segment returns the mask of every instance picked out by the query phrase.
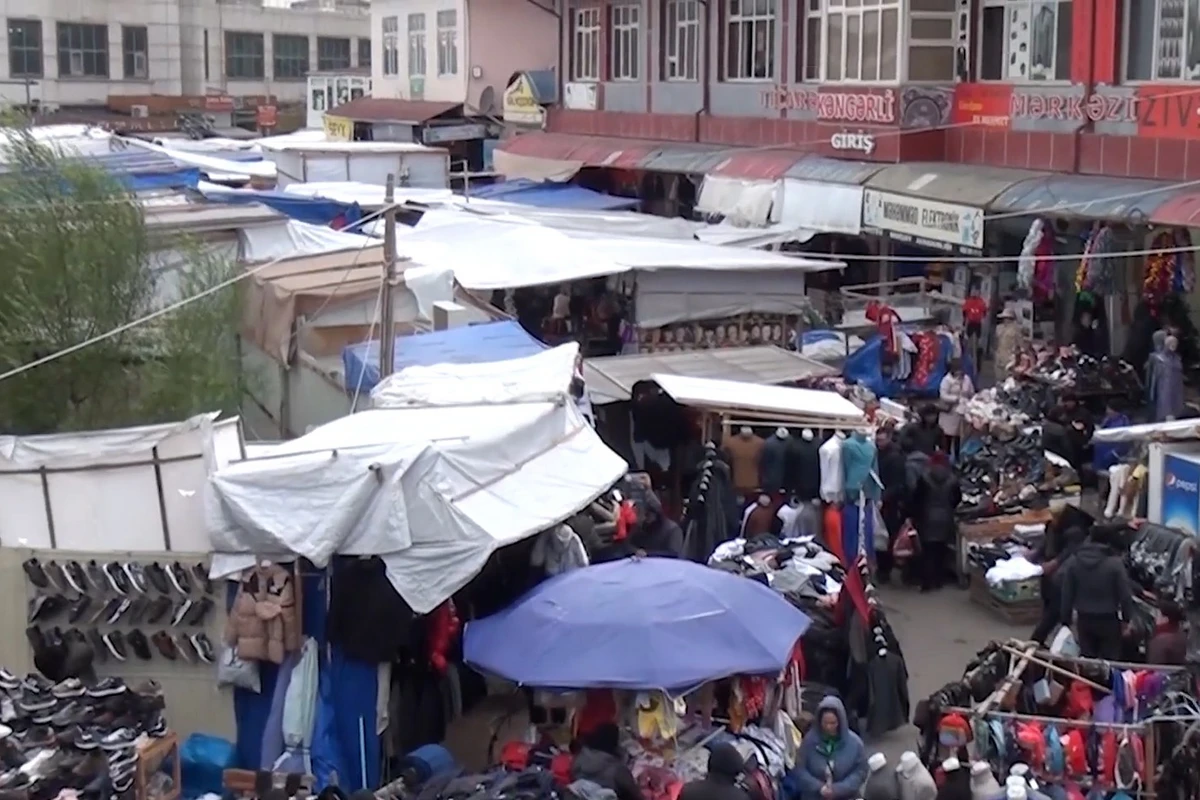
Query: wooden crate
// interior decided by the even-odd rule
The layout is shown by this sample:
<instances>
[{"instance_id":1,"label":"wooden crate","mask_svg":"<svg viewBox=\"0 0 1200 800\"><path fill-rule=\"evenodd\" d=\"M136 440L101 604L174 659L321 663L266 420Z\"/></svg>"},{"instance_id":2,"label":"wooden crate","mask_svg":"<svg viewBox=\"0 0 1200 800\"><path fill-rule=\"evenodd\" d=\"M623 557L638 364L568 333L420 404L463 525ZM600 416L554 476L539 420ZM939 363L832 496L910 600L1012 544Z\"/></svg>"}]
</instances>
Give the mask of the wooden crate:
<instances>
[{"instance_id":1,"label":"wooden crate","mask_svg":"<svg viewBox=\"0 0 1200 800\"><path fill-rule=\"evenodd\" d=\"M135 775L135 797L139 800L178 800L181 794L181 765L178 736L172 730L166 736L152 740L138 751L138 760ZM172 772L172 789L166 793L150 794L150 779L165 766Z\"/></svg>"},{"instance_id":2,"label":"wooden crate","mask_svg":"<svg viewBox=\"0 0 1200 800\"><path fill-rule=\"evenodd\" d=\"M969 595L972 602L990 611L1008 623L1015 625L1034 625L1040 620L1042 612L1041 599L1006 602L996 597L990 589L982 572L975 570L970 575Z\"/></svg>"},{"instance_id":3,"label":"wooden crate","mask_svg":"<svg viewBox=\"0 0 1200 800\"><path fill-rule=\"evenodd\" d=\"M989 542L997 537L1011 533L1015 525L1024 525L1047 524L1052 518L1052 512L1048 509L1032 509L1021 513L969 521L963 521L958 524L955 542L954 565L960 588L968 588L970 569L968 561L968 544Z\"/></svg>"}]
</instances>

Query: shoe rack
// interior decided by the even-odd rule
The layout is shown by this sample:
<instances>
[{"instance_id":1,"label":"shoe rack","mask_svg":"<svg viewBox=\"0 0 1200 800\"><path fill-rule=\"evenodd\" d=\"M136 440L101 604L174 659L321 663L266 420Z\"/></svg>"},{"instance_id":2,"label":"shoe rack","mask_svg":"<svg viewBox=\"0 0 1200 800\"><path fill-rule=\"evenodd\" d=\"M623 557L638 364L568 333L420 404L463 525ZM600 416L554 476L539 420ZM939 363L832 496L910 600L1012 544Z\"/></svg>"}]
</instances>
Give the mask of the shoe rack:
<instances>
[{"instance_id":1,"label":"shoe rack","mask_svg":"<svg viewBox=\"0 0 1200 800\"><path fill-rule=\"evenodd\" d=\"M138 751L138 762L134 777L135 800L178 800L181 794L181 760L179 756L179 737L174 731L164 737L153 740ZM156 779L158 772L168 773L169 779L160 783L168 788L160 790L155 787L161 782Z\"/></svg>"}]
</instances>

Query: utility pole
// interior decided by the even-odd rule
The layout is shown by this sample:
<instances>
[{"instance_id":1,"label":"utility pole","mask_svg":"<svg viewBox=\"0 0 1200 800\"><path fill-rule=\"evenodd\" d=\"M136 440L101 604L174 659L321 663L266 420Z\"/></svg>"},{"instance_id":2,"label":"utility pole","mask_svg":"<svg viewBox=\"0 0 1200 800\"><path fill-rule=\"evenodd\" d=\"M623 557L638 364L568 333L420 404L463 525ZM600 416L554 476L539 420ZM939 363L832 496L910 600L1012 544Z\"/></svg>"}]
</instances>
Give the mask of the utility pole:
<instances>
[{"instance_id":1,"label":"utility pole","mask_svg":"<svg viewBox=\"0 0 1200 800\"><path fill-rule=\"evenodd\" d=\"M383 248L383 283L381 297L380 363L379 367L380 379L384 379L393 372L395 337L394 328L393 287L396 265L396 213L394 200L395 194L395 174L389 173L386 180Z\"/></svg>"}]
</instances>

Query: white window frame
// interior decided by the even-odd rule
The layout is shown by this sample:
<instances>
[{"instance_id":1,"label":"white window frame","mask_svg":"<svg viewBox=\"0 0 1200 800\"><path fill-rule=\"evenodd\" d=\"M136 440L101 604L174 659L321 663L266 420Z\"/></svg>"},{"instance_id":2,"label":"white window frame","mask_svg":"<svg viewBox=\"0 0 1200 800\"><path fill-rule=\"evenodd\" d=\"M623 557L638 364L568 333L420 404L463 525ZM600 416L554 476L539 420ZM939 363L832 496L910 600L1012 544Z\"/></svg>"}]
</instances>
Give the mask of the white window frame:
<instances>
[{"instance_id":1,"label":"white window frame","mask_svg":"<svg viewBox=\"0 0 1200 800\"><path fill-rule=\"evenodd\" d=\"M609 67L610 79L615 82L631 82L640 80L643 55L641 41L641 9L640 2L620 2L609 5L610 33L610 50Z\"/></svg>"},{"instance_id":2,"label":"white window frame","mask_svg":"<svg viewBox=\"0 0 1200 800\"><path fill-rule=\"evenodd\" d=\"M1068 69L1071 55L1069 46L1066 53L1057 53L1058 27L1064 16L1071 17L1073 2L1094 2L1094 0L983 0L982 8L1004 7L1003 54L1002 71L999 79L977 79L983 81L1044 85L1067 85L1071 83L1069 76L1061 79L1055 77L1060 59L1065 59ZM1013 16L1027 6L1030 22L1036 9L1043 6L1055 6L1055 26L1052 44L1052 60L1046 77L1032 76L1032 64L1027 77L1010 70L1012 58L1009 49L1014 41L1012 34ZM984 13L980 10L977 37L974 47L982 54ZM982 63L978 63L976 71L977 77L982 75ZM1031 38L1026 51L1032 56L1033 43ZM1076 34L1072 29L1072 41ZM1159 16L1156 11L1156 23Z\"/></svg>"},{"instance_id":3,"label":"white window frame","mask_svg":"<svg viewBox=\"0 0 1200 800\"><path fill-rule=\"evenodd\" d=\"M575 9L572 21L571 79L575 82L600 82L600 51L602 36L602 9L596 6Z\"/></svg>"},{"instance_id":4,"label":"white window frame","mask_svg":"<svg viewBox=\"0 0 1200 800\"><path fill-rule=\"evenodd\" d=\"M780 0L726 0L722 33L723 53L721 71L722 80L726 82L775 82L777 73L776 44L780 21L778 15ZM760 75L757 65L751 67L750 74L742 74L748 56L753 56L756 39L761 31L766 41L767 64ZM736 29L739 33L734 44L732 32Z\"/></svg>"},{"instance_id":5,"label":"white window frame","mask_svg":"<svg viewBox=\"0 0 1200 800\"><path fill-rule=\"evenodd\" d=\"M382 58L381 69L384 76L399 76L398 21L398 16L389 16L383 18L381 22L381 51Z\"/></svg>"},{"instance_id":6,"label":"white window frame","mask_svg":"<svg viewBox=\"0 0 1200 800\"><path fill-rule=\"evenodd\" d=\"M700 0L664 0L662 9L664 34L663 80L670 82L697 82L700 78L699 56L702 39Z\"/></svg>"},{"instance_id":7,"label":"white window frame","mask_svg":"<svg viewBox=\"0 0 1200 800\"><path fill-rule=\"evenodd\" d=\"M802 43L798 75L803 82L819 82L823 79L825 36L825 27L822 0L802 0L805 11L803 21ZM815 62L810 66L810 50L816 50ZM815 47L812 46L815 40Z\"/></svg>"},{"instance_id":8,"label":"white window frame","mask_svg":"<svg viewBox=\"0 0 1200 800\"><path fill-rule=\"evenodd\" d=\"M456 76L458 72L458 41L457 10L452 9L436 11L437 39L437 73L439 77Z\"/></svg>"},{"instance_id":9,"label":"white window frame","mask_svg":"<svg viewBox=\"0 0 1200 800\"><path fill-rule=\"evenodd\" d=\"M858 2L854 4L845 0L824 0L825 5L822 12L821 60L822 80L849 84L899 84L904 78L906 31L905 3L900 0L873 0L869 3ZM895 12L897 20L894 46L895 58L895 72L893 77L882 77L885 51L883 17L888 11ZM864 74L865 17L875 13L879 17L875 59L876 71L874 76ZM837 51L840 57L839 74L835 75L829 67L834 51L830 43L836 35L840 38ZM853 75L849 75L850 60L847 56L847 47L853 40L858 54ZM836 17L841 19L841 29L835 33L831 24ZM856 21L857 33L851 34L851 19Z\"/></svg>"},{"instance_id":10,"label":"white window frame","mask_svg":"<svg viewBox=\"0 0 1200 800\"><path fill-rule=\"evenodd\" d=\"M425 77L427 70L426 31L426 15L422 13L409 13L406 19L407 53L408 77Z\"/></svg>"},{"instance_id":11,"label":"white window frame","mask_svg":"<svg viewBox=\"0 0 1200 800\"><path fill-rule=\"evenodd\" d=\"M1159 83L1171 83L1190 84L1200 79L1200 65L1197 66L1195 76L1189 77L1183 74L1186 67L1186 56L1180 57L1180 71L1178 75L1169 75L1163 76L1160 72L1160 54L1162 50L1161 32L1162 18L1162 4L1156 1L1154 5L1154 25L1153 30L1151 72L1149 77L1135 78L1129 77L1129 42L1132 35L1130 2L1123 3L1123 29L1125 34L1122 38L1122 70L1123 82L1128 84ZM1183 3L1183 33L1180 43L1181 53L1186 54L1189 16L1192 9L1190 3Z\"/></svg>"}]
</instances>

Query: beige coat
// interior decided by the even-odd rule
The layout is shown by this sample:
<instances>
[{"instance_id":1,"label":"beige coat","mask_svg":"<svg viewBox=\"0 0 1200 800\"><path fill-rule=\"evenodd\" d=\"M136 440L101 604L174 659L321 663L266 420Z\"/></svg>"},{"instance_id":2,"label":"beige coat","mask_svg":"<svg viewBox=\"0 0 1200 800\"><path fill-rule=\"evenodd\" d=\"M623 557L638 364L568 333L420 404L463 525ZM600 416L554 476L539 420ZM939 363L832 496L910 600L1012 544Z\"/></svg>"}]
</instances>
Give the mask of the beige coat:
<instances>
[{"instance_id":1,"label":"beige coat","mask_svg":"<svg viewBox=\"0 0 1200 800\"><path fill-rule=\"evenodd\" d=\"M244 575L227 620L225 635L225 643L234 647L242 659L281 663L287 654L299 649L301 642L294 581L291 572L283 567L273 565L253 568Z\"/></svg>"},{"instance_id":2,"label":"beige coat","mask_svg":"<svg viewBox=\"0 0 1200 800\"><path fill-rule=\"evenodd\" d=\"M1007 377L1009 364L1015 359L1022 346L1024 338L1020 323L1014 320L1008 320L1003 322L997 327L995 337L995 359L994 363L997 382L1003 381Z\"/></svg>"}]
</instances>

